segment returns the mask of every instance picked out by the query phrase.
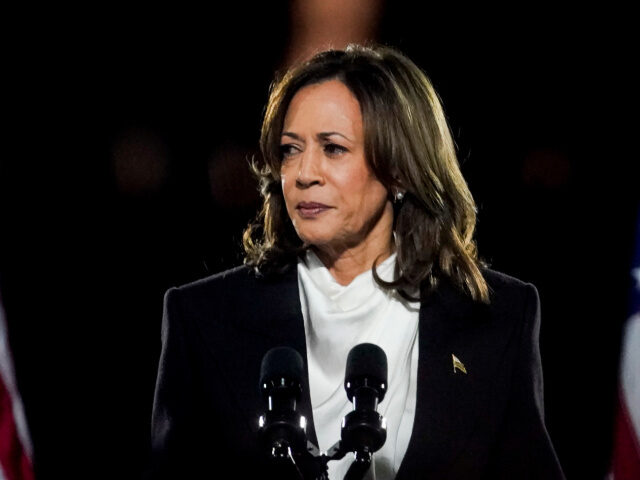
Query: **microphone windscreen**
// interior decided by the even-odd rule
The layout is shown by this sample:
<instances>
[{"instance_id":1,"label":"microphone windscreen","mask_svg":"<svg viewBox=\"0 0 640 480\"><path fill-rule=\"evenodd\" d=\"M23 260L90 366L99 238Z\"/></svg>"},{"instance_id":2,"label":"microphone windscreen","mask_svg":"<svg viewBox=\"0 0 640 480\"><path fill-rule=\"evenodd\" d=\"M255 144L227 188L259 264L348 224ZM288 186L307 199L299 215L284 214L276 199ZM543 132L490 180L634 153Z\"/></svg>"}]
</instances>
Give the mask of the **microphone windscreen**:
<instances>
[{"instance_id":1,"label":"microphone windscreen","mask_svg":"<svg viewBox=\"0 0 640 480\"><path fill-rule=\"evenodd\" d=\"M264 356L262 360L260 374L260 387L264 383L282 378L286 378L296 383L302 383L304 372L303 360L301 356L295 349L288 347L275 347L268 351Z\"/></svg>"},{"instance_id":2,"label":"microphone windscreen","mask_svg":"<svg viewBox=\"0 0 640 480\"><path fill-rule=\"evenodd\" d=\"M349 353L346 364L345 381L359 377L363 377L375 378L383 383L387 383L387 358L385 353L379 346L369 343L362 343L352 348Z\"/></svg>"}]
</instances>

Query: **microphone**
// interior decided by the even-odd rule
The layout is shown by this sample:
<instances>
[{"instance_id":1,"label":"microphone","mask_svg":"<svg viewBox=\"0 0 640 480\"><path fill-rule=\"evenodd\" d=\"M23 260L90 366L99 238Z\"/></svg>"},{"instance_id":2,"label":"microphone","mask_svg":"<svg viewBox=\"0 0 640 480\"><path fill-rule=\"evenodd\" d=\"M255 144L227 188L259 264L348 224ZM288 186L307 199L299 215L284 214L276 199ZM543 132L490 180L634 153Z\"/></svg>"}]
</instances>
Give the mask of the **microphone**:
<instances>
[{"instance_id":1,"label":"microphone","mask_svg":"<svg viewBox=\"0 0 640 480\"><path fill-rule=\"evenodd\" d=\"M295 463L294 456L306 450L306 418L296 411L297 404L301 396L303 375L304 370L302 356L295 350L288 347L277 347L268 351L263 357L261 365L259 387L261 394L267 401L268 409L266 413L259 418L259 433L264 446L269 451L272 459L281 463Z\"/></svg>"},{"instance_id":2,"label":"microphone","mask_svg":"<svg viewBox=\"0 0 640 480\"><path fill-rule=\"evenodd\" d=\"M379 346L369 343L364 343L355 346L350 350L347 360L344 386L349 399L353 404L353 410L343 418L341 434L343 446L346 450L355 452L355 462L368 466L371 460L371 454L381 448L386 440L386 419L377 412L378 405L384 398L387 388L387 358L385 353Z\"/></svg>"}]
</instances>

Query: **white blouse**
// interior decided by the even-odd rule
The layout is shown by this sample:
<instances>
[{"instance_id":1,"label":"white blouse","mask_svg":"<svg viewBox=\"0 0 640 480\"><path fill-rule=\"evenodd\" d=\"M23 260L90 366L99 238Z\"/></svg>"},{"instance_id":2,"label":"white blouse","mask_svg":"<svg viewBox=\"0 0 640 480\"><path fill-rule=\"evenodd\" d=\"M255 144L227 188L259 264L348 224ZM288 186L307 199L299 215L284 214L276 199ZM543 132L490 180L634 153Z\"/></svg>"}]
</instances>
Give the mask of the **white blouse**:
<instances>
[{"instance_id":1,"label":"white blouse","mask_svg":"<svg viewBox=\"0 0 640 480\"><path fill-rule=\"evenodd\" d=\"M418 330L419 302L406 302L397 295L386 292L376 284L370 270L359 275L347 286L340 285L312 251L308 250L305 256L298 261L298 280L306 337L307 357L313 417L320 450L325 451L340 439L341 420L352 408L343 386L347 356L351 348L365 342L377 344L386 352L388 363L388 391L377 409L387 420L387 438L383 448L374 454L374 460L365 478L379 480L394 479L407 449L415 416L418 351ZM341 460L329 462L329 479L343 479L354 457L349 454ZM393 279L396 254L393 254L375 269L381 278L388 281Z\"/></svg>"}]
</instances>

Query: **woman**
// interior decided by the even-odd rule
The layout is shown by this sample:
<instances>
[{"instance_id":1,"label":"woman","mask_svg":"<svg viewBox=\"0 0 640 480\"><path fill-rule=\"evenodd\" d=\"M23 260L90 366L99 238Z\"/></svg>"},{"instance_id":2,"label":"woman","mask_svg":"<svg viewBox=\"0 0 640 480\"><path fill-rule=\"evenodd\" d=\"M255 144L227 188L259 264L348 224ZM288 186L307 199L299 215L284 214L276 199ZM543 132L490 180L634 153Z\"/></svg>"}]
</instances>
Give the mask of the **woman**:
<instances>
[{"instance_id":1,"label":"woman","mask_svg":"<svg viewBox=\"0 0 640 480\"><path fill-rule=\"evenodd\" d=\"M262 356L270 349L281 344L297 349L307 361L300 411L308 418L307 437L324 451L340 438L340 420L351 408L342 387L347 352L359 342L377 343L387 352L390 387L378 410L387 417L388 432L385 446L376 454L367 478L564 478L544 425L541 367L538 347L539 303L536 287L488 269L479 261L474 242L475 204L459 169L453 143L438 97L426 76L407 58L392 49L352 46L343 51L325 51L291 70L273 86L266 110L261 137L264 165L259 171L264 204L258 220L245 231L246 265L167 292L163 328L163 343L153 415L153 449L157 476L206 478L230 467L238 478L269 477L269 469L257 449L257 416L266 409L256 390ZM350 460L329 463L330 478L342 478Z\"/></svg>"}]
</instances>

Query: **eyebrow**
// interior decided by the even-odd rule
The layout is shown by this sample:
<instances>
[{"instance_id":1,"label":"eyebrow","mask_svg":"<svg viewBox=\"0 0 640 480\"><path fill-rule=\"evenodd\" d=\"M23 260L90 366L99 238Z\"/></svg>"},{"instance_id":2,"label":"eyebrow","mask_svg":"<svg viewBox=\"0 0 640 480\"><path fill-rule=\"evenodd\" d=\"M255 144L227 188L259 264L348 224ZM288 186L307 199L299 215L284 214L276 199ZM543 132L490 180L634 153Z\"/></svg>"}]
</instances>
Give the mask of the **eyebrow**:
<instances>
[{"instance_id":1,"label":"eyebrow","mask_svg":"<svg viewBox=\"0 0 640 480\"><path fill-rule=\"evenodd\" d=\"M302 141L302 138L298 135L292 132L282 132L281 136L286 136L290 137L299 141Z\"/></svg>"},{"instance_id":2,"label":"eyebrow","mask_svg":"<svg viewBox=\"0 0 640 480\"><path fill-rule=\"evenodd\" d=\"M338 132L332 131L330 132L321 132L316 135L320 140L325 140L332 136L336 135L341 137L353 143L353 140L343 134ZM281 136L285 136L290 137L299 141L303 141L302 137L295 133L286 131L281 134Z\"/></svg>"},{"instance_id":3,"label":"eyebrow","mask_svg":"<svg viewBox=\"0 0 640 480\"><path fill-rule=\"evenodd\" d=\"M351 142L353 142L353 140L343 134L342 134L338 132L333 131L329 132L321 132L316 135L320 139L325 140L329 137L335 135L339 136Z\"/></svg>"}]
</instances>

